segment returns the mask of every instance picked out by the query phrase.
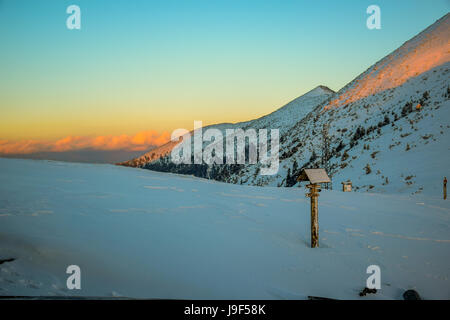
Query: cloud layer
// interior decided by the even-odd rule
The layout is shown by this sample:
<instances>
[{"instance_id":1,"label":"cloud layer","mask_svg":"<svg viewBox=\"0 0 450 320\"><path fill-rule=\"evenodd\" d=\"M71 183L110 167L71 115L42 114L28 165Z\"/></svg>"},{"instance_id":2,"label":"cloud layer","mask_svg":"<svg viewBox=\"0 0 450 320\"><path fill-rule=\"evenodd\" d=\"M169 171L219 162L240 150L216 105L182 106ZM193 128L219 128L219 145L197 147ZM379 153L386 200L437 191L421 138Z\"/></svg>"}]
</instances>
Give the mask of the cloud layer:
<instances>
[{"instance_id":1,"label":"cloud layer","mask_svg":"<svg viewBox=\"0 0 450 320\"><path fill-rule=\"evenodd\" d=\"M152 130L140 132L133 136L124 134L116 136L110 135L92 137L76 136L69 136L55 141L33 140L27 140L13 141L0 139L0 154L27 154L37 152L64 152L84 149L105 150L117 150L140 151L144 151L153 146L159 146L171 140L168 132L159 133Z\"/></svg>"}]
</instances>

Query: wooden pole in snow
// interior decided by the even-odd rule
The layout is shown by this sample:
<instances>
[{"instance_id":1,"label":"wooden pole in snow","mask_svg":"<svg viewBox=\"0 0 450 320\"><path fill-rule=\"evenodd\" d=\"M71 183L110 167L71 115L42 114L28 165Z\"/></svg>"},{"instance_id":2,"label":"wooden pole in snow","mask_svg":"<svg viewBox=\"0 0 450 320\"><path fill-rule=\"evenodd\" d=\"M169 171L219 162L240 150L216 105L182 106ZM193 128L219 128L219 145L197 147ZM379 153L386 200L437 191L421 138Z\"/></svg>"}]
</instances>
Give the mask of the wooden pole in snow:
<instances>
[{"instance_id":1,"label":"wooden pole in snow","mask_svg":"<svg viewBox=\"0 0 450 320\"><path fill-rule=\"evenodd\" d=\"M447 198L447 179L448 178L444 177L443 186L443 195L444 193L443 197L445 201Z\"/></svg>"},{"instance_id":2,"label":"wooden pole in snow","mask_svg":"<svg viewBox=\"0 0 450 320\"><path fill-rule=\"evenodd\" d=\"M311 198L311 247L315 248L319 246L319 234L318 211L318 200L320 189L320 183L330 183L331 180L324 169L316 168L318 169L303 169L301 173L297 179L298 182L304 181L308 181L311 183L305 187L310 188L310 193L307 193L306 196Z\"/></svg>"},{"instance_id":3,"label":"wooden pole in snow","mask_svg":"<svg viewBox=\"0 0 450 320\"><path fill-rule=\"evenodd\" d=\"M311 198L311 248L315 248L319 246L319 234L318 211L318 198L320 189L318 184L311 184L306 186L310 189L310 193L306 195Z\"/></svg>"}]
</instances>

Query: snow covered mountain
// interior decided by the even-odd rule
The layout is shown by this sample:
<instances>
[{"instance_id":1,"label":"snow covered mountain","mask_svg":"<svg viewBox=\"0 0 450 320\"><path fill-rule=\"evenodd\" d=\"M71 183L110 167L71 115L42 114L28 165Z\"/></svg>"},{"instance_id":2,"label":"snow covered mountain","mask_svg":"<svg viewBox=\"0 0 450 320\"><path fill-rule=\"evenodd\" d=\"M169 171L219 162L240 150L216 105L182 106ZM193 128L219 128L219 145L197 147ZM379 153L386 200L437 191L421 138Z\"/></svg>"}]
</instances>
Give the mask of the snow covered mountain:
<instances>
[{"instance_id":1,"label":"snow covered mountain","mask_svg":"<svg viewBox=\"0 0 450 320\"><path fill-rule=\"evenodd\" d=\"M322 85L321 85L288 103L284 106L269 114L260 118L244 123L238 123L237 126L245 129L249 128L260 129L264 128L269 129L279 129L281 134L285 134L301 119L309 113L318 105L329 99L335 92L327 87Z\"/></svg>"},{"instance_id":2,"label":"snow covered mountain","mask_svg":"<svg viewBox=\"0 0 450 320\"><path fill-rule=\"evenodd\" d=\"M279 129L281 134L285 133L300 119L309 113L314 107L327 100L335 92L327 87L321 85L301 96L295 99L284 106L267 115L251 121L235 123L223 123L204 127L203 131L212 128L221 130L224 134L226 129L240 128L245 129L249 128L258 129L266 128ZM131 160L120 163L120 165L135 167L143 167L159 160L159 159L169 155L173 148L180 142L178 141L175 142L171 141L158 148L153 149L141 156Z\"/></svg>"},{"instance_id":3,"label":"snow covered mountain","mask_svg":"<svg viewBox=\"0 0 450 320\"><path fill-rule=\"evenodd\" d=\"M327 88L320 86L267 116L251 121L228 126L238 126L244 129L253 128L280 129L280 168L277 174L272 176L259 176L260 164L208 166L204 165L172 166L166 155L155 160L134 160L124 164L160 171L183 173L238 184L278 186L298 186L296 179L302 168L326 166L333 179L332 187L339 188L342 181L351 180L355 190L366 191L440 194L443 177L448 175L450 112L449 104L450 92L450 41L450 14L448 14L371 67L335 94ZM328 141L328 149L324 148L324 140ZM164 145L161 150L170 149Z\"/></svg>"}]
</instances>

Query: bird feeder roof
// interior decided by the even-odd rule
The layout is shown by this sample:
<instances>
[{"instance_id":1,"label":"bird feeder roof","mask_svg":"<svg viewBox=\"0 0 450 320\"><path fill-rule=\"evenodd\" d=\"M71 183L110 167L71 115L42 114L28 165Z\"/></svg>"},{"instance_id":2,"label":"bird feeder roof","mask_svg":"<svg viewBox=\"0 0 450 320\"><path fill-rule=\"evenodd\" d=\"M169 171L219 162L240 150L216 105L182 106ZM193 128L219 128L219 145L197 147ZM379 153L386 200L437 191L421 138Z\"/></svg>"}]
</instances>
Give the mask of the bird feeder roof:
<instances>
[{"instance_id":1,"label":"bird feeder roof","mask_svg":"<svg viewBox=\"0 0 450 320\"><path fill-rule=\"evenodd\" d=\"M312 183L313 184L323 183L327 183L331 182L331 181L326 172L324 169L304 169L299 176L297 180L297 181L301 182L302 181L308 181Z\"/></svg>"}]
</instances>

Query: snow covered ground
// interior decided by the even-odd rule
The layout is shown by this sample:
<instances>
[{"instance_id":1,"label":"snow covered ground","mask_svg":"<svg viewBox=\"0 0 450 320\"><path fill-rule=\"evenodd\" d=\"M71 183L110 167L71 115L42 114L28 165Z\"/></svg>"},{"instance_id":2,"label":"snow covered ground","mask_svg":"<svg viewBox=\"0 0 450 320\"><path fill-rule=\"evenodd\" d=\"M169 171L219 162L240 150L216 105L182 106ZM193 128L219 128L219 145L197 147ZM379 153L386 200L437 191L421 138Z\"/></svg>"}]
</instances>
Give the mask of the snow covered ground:
<instances>
[{"instance_id":1,"label":"snow covered ground","mask_svg":"<svg viewBox=\"0 0 450 320\"><path fill-rule=\"evenodd\" d=\"M262 299L304 299L309 295L343 299L400 299L404 290L414 288L426 299L450 299L450 202L424 195L322 192L319 201L320 249L309 249L309 201L302 188L277 188L233 185L185 176L109 165L95 165L29 160L0 159L0 259L13 258L17 260L0 264L0 295L42 295L119 296L149 298ZM366 268L371 264L380 265L382 288L377 294L359 298L358 293L366 286ZM66 267L73 264L81 267L81 290L66 290Z\"/></svg>"}]
</instances>

